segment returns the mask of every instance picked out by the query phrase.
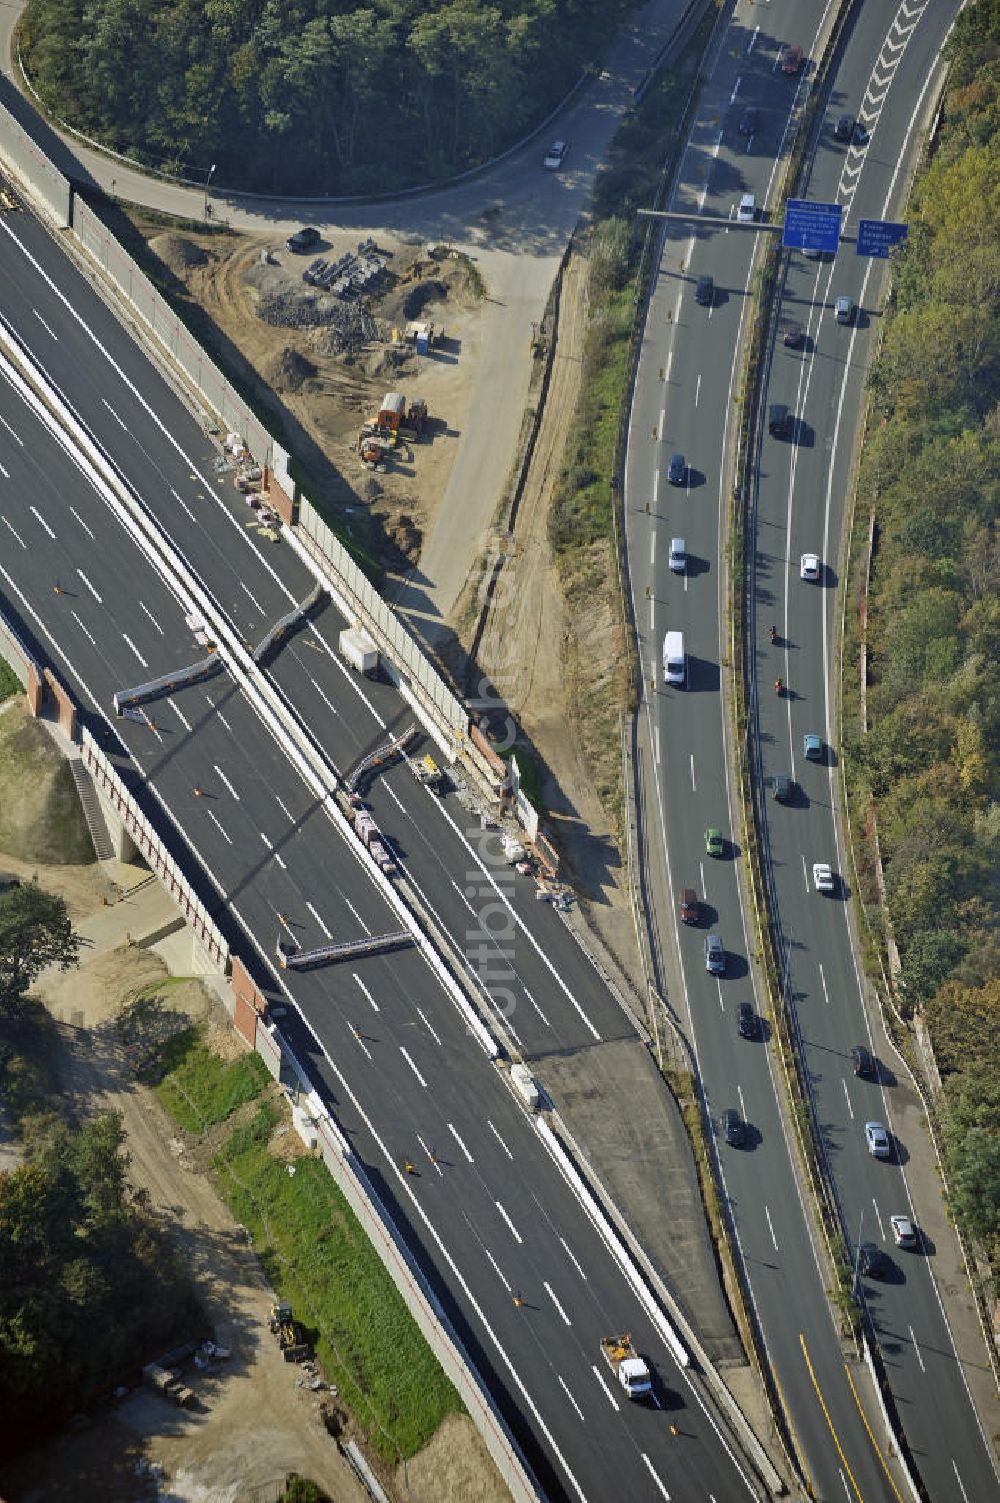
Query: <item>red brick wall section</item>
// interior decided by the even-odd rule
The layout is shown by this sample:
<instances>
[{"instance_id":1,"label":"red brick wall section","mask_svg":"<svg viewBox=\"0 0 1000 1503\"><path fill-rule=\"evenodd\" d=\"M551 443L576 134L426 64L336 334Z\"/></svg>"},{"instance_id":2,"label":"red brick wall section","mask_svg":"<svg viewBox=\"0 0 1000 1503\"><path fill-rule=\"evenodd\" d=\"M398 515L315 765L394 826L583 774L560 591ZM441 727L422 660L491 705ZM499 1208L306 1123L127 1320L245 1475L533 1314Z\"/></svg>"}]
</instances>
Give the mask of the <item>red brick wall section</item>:
<instances>
[{"instance_id":1,"label":"red brick wall section","mask_svg":"<svg viewBox=\"0 0 1000 1503\"><path fill-rule=\"evenodd\" d=\"M234 1025L238 1033L244 1038L251 1048L255 1046L257 1022L258 1018L266 1013L266 1000L253 983L239 957L233 954L232 958L231 985L235 1003L234 1012Z\"/></svg>"},{"instance_id":2,"label":"red brick wall section","mask_svg":"<svg viewBox=\"0 0 1000 1503\"><path fill-rule=\"evenodd\" d=\"M28 667L28 679L27 698L30 711L36 718L40 715L44 698L45 688L43 681L38 677L34 664L29 662Z\"/></svg>"},{"instance_id":3,"label":"red brick wall section","mask_svg":"<svg viewBox=\"0 0 1000 1503\"><path fill-rule=\"evenodd\" d=\"M52 694L58 706L60 726L64 732L72 741L76 741L76 706L65 689L55 676L51 669L45 667L44 674L46 686Z\"/></svg>"},{"instance_id":4,"label":"red brick wall section","mask_svg":"<svg viewBox=\"0 0 1000 1503\"><path fill-rule=\"evenodd\" d=\"M298 507L278 483L269 467L265 467L263 474L263 486L267 501L278 513L286 525L293 525L297 520Z\"/></svg>"}]
</instances>

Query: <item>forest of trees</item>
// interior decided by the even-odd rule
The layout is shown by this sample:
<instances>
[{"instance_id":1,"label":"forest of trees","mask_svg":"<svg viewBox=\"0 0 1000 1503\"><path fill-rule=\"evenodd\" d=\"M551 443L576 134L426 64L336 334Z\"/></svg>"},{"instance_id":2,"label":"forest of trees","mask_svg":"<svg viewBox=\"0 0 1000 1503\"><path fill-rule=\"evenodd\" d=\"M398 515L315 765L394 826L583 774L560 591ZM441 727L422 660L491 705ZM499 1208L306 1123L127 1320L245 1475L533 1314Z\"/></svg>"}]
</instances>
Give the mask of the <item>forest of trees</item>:
<instances>
[{"instance_id":1,"label":"forest of trees","mask_svg":"<svg viewBox=\"0 0 1000 1503\"><path fill-rule=\"evenodd\" d=\"M121 1114L104 1112L75 1132L45 1105L54 1095L37 1060L46 1053L41 1008L28 997L29 987L47 965L75 965L80 942L72 930L63 900L30 882L0 893L0 1084L7 1113L15 1119L27 1160L21 1167L0 1173L0 1455L12 1455L59 1425L67 1416L121 1381L133 1379L139 1362L155 1354L179 1330L191 1330L199 1318L186 1281L157 1227L129 1185Z\"/></svg>"},{"instance_id":2,"label":"forest of trees","mask_svg":"<svg viewBox=\"0 0 1000 1503\"><path fill-rule=\"evenodd\" d=\"M862 517L873 508L877 531L868 617L868 736L845 739L849 767L861 768L875 801L892 928L900 951L907 1006L924 1009L945 1083L943 1126L953 1210L1000 1266L1000 706L1000 0L978 0L959 15L949 50L953 67L931 163L919 177L909 215L910 238L895 275L893 305L872 383L881 420L868 436L861 476Z\"/></svg>"},{"instance_id":3,"label":"forest of trees","mask_svg":"<svg viewBox=\"0 0 1000 1503\"><path fill-rule=\"evenodd\" d=\"M630 0L376 0L360 6L356 0L28 0L20 31L21 52L31 82L55 115L109 146L162 169L204 178L214 163L216 183L255 191L319 195L392 190L456 172L494 155L544 117L631 9Z\"/></svg>"}]
</instances>

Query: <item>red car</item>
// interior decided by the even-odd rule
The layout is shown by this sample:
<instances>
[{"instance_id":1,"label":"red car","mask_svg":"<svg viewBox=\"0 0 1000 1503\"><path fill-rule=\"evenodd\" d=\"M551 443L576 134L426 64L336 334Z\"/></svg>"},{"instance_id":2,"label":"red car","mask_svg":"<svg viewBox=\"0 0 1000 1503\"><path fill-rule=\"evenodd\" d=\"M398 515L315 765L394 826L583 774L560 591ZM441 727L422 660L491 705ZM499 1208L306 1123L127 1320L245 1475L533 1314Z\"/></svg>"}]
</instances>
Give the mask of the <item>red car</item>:
<instances>
[{"instance_id":1,"label":"red car","mask_svg":"<svg viewBox=\"0 0 1000 1503\"><path fill-rule=\"evenodd\" d=\"M789 75L794 75L800 72L802 64L802 48L797 44L784 45L779 55L779 65L782 72Z\"/></svg>"}]
</instances>

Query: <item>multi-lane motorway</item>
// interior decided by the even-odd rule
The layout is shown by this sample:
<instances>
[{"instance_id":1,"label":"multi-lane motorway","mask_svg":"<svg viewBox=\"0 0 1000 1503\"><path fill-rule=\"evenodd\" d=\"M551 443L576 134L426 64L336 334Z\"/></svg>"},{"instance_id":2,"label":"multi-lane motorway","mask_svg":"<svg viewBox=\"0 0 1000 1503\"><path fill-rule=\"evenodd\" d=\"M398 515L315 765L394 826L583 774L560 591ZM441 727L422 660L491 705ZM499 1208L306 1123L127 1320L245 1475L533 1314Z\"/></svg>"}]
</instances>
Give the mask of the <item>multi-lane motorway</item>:
<instances>
[{"instance_id":1,"label":"multi-lane motorway","mask_svg":"<svg viewBox=\"0 0 1000 1503\"><path fill-rule=\"evenodd\" d=\"M904 1485L889 1463L880 1423L846 1362L826 1304L824 1274L785 1133L766 1016L753 1041L737 1034L738 1003L765 1013L737 879L738 827L728 771L732 748L721 687L732 649L726 604L723 559L729 513L726 447L738 386L753 244L748 231L699 231L695 215L731 216L742 193L754 193L759 211L773 190L779 159L827 19L792 5L739 5L712 59L671 207L694 216L666 232L641 355L626 471L629 553L647 694L646 727L653 777L644 792L649 840L661 837L666 856L659 927L674 936L676 991L685 1000L710 1113L734 1107L748 1128L742 1149L716 1139L719 1168L752 1297L800 1459L819 1497L895 1498ZM911 1211L902 1142L888 1164L868 1155L864 1121L893 1122L887 1060L876 1083L854 1077L850 1048L871 1041L847 920L834 731L836 611L840 542L864 373L882 282L870 264L843 248L834 261L792 256L782 290L782 327L795 320L805 331L797 349L778 343L769 366L765 402L787 403L792 421L786 437L761 437L752 533L746 546L751 568L757 773L763 780L783 772L796 781L789 804L762 797L766 859L787 968L787 987L849 1247L874 1241L891 1259L889 1280L861 1280L912 1456L931 1499L1000 1497L993 1461L969 1396L934 1281L932 1247L899 1253L892 1244L889 1216ZM836 64L823 125L810 164L807 197L844 204L846 235L860 217L898 218L908 161L926 110L929 80L952 14L948 6L859 7ZM689 678L686 690L665 686L659 656L668 630L685 631ZM678 898L687 885L698 889L703 926L683 929L676 920ZM708 930L721 934L728 956L724 977L709 975L702 957ZM828 860L839 878L832 898L815 892L811 865ZM807 64L800 75L781 72L780 48L801 43ZM834 139L833 120L843 112L859 117L859 129L849 145ZM670 539L686 539L687 574L668 569ZM848 325L835 321L834 299L844 293L862 310ZM667 484L668 457L680 451L688 462L682 485ZM820 581L800 580L800 555L820 554ZM726 842L722 858L706 854L704 831L719 826ZM803 736L822 737L822 761L805 760ZM695 301L697 279L715 278L710 304ZM779 675L791 691L779 700L771 687Z\"/></svg>"},{"instance_id":2,"label":"multi-lane motorway","mask_svg":"<svg viewBox=\"0 0 1000 1503\"><path fill-rule=\"evenodd\" d=\"M296 1051L322 1078L338 1122L424 1265L550 1498L737 1498L756 1495L731 1446L671 1353L649 1310L425 961L412 949L301 975L284 984L299 1009L287 1022ZM252 645L313 583L290 550L261 543L245 526L248 514L195 420L39 224L24 215L0 225L0 311L185 556L226 617ZM236 943L258 967L272 954L281 913L303 945L394 929L397 922L353 847L337 833L233 684L224 679L176 692L157 707L151 727L123 724L116 729L148 791L203 867L237 929ZM198 655L180 607L58 444L6 383L1 386L0 589L8 609L68 684L109 746L112 694ZM479 823L455 798L437 799L399 765L375 784L371 799L381 827L398 842L408 874L459 950L500 943L479 915L486 896L505 916L512 943L483 981L484 1002L506 990L504 1028L527 1050L571 1050L631 1034L631 1027L555 914L488 861L478 843ZM346 768L409 715L388 685L360 683L333 651L342 622L330 607L278 656L269 672L337 767ZM600 1336L627 1329L657 1371L657 1405L646 1408L620 1399L600 1358Z\"/></svg>"}]
</instances>

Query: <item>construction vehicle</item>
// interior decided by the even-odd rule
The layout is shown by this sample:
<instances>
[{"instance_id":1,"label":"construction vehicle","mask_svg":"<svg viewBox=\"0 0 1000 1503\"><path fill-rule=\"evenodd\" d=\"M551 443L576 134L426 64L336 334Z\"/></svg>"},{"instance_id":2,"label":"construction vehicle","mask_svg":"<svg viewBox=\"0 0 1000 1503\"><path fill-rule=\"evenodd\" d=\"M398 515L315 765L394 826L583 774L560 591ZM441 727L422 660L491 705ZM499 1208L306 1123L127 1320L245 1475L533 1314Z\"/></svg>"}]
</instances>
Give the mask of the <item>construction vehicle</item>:
<instances>
[{"instance_id":1,"label":"construction vehicle","mask_svg":"<svg viewBox=\"0 0 1000 1503\"><path fill-rule=\"evenodd\" d=\"M415 397L408 405L405 417L398 430L399 437L415 442L421 438L428 418L428 410L426 401Z\"/></svg>"},{"instance_id":2,"label":"construction vehicle","mask_svg":"<svg viewBox=\"0 0 1000 1503\"><path fill-rule=\"evenodd\" d=\"M303 1331L300 1323L293 1316L291 1304L275 1302L272 1306L269 1322L270 1330L277 1338L279 1347L286 1362L300 1362L310 1355L310 1346L303 1338Z\"/></svg>"},{"instance_id":3,"label":"construction vehicle","mask_svg":"<svg viewBox=\"0 0 1000 1503\"><path fill-rule=\"evenodd\" d=\"M384 434L380 431L374 431L374 425L367 425L359 433L357 441L357 451L362 462L368 466L384 466L389 458L395 441L395 434Z\"/></svg>"},{"instance_id":4,"label":"construction vehicle","mask_svg":"<svg viewBox=\"0 0 1000 1503\"><path fill-rule=\"evenodd\" d=\"M384 395L377 417L377 422L380 427L390 430L393 434L397 432L405 416L405 398L401 393L391 392Z\"/></svg>"},{"instance_id":5,"label":"construction vehicle","mask_svg":"<svg viewBox=\"0 0 1000 1503\"><path fill-rule=\"evenodd\" d=\"M635 1349L630 1335L626 1333L620 1336L602 1338L600 1344L602 1353L630 1400L642 1400L652 1396L652 1383L650 1370L644 1359L639 1356Z\"/></svg>"},{"instance_id":6,"label":"construction vehicle","mask_svg":"<svg viewBox=\"0 0 1000 1503\"><path fill-rule=\"evenodd\" d=\"M416 778L426 786L435 789L440 787L442 780L442 771L430 755L425 755L412 761L410 765Z\"/></svg>"}]
</instances>

